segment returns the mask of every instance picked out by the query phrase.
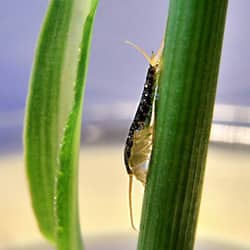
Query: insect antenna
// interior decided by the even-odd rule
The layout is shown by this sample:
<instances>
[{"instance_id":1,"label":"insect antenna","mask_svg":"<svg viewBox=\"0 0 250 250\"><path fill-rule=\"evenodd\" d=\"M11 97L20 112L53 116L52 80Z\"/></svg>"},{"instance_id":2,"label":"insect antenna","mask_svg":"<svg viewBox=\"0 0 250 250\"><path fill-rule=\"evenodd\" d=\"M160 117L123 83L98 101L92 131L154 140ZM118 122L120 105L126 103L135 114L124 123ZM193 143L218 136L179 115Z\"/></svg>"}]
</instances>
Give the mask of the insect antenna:
<instances>
[{"instance_id":1,"label":"insect antenna","mask_svg":"<svg viewBox=\"0 0 250 250\"><path fill-rule=\"evenodd\" d=\"M149 63L150 65L151 63L151 57L141 48L137 45L133 43L132 42L127 40L126 42L125 40L125 43L131 46L137 50L140 54L142 54Z\"/></svg>"},{"instance_id":2,"label":"insect antenna","mask_svg":"<svg viewBox=\"0 0 250 250\"><path fill-rule=\"evenodd\" d=\"M152 50L152 55L150 56L141 48L137 45L133 43L132 42L127 40L126 42L125 40L125 43L131 46L137 50L140 54L142 54L149 63L151 66L155 66L160 63L159 62L162 54L162 53L164 46L164 41L163 39L159 48L155 54Z\"/></svg>"},{"instance_id":3,"label":"insect antenna","mask_svg":"<svg viewBox=\"0 0 250 250\"><path fill-rule=\"evenodd\" d=\"M151 59L150 57L151 63L149 63L153 66L157 65L160 62L164 46L164 39L163 41L162 39L161 44L159 48L156 53L152 52L152 54Z\"/></svg>"},{"instance_id":4,"label":"insect antenna","mask_svg":"<svg viewBox=\"0 0 250 250\"><path fill-rule=\"evenodd\" d=\"M132 194L133 180L133 176L131 173L129 176L129 205L130 215L130 219L131 225L134 230L138 232L138 231L134 224L133 213L132 198Z\"/></svg>"}]
</instances>

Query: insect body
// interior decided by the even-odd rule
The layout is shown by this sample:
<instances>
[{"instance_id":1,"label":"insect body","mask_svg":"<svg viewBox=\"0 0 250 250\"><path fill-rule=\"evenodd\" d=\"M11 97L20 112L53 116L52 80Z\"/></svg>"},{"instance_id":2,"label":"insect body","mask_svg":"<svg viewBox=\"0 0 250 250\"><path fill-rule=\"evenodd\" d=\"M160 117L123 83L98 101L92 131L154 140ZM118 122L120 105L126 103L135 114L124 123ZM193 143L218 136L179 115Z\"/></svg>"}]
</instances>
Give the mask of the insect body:
<instances>
[{"instance_id":1,"label":"insect body","mask_svg":"<svg viewBox=\"0 0 250 250\"><path fill-rule=\"evenodd\" d=\"M157 77L160 65L160 58L162 53L163 43L157 53L150 57L141 49L137 46L131 43L132 42L127 42L141 52L148 61L149 63L149 67L146 78L141 98L133 121L130 127L128 135L126 141L124 152L124 160L127 172L129 176L129 197L130 217L132 226L136 231L133 220L132 205L132 181L134 176L145 186L148 168L148 162L150 159L152 148L153 137L154 119L154 106L157 89Z\"/></svg>"},{"instance_id":2,"label":"insect body","mask_svg":"<svg viewBox=\"0 0 250 250\"><path fill-rule=\"evenodd\" d=\"M128 175L133 175L140 181L145 185L146 178L146 174L147 170L144 166L150 155L152 143L152 136L153 130L151 122L153 117L152 118L153 108L153 104L155 96L155 91L156 87L155 85L156 71L155 67L150 65L147 75L146 82L144 85L143 93L133 121L130 127L128 136L126 142L124 154L124 158L127 171Z\"/></svg>"}]
</instances>

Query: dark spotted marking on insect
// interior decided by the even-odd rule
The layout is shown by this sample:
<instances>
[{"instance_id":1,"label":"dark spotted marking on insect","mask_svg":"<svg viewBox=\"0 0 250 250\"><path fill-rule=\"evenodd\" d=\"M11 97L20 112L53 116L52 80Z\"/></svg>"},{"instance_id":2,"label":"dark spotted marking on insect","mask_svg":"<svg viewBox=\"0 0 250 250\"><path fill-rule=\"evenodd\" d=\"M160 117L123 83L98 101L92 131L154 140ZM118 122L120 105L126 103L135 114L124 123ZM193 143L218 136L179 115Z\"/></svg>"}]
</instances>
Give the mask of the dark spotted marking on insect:
<instances>
[{"instance_id":1,"label":"dark spotted marking on insect","mask_svg":"<svg viewBox=\"0 0 250 250\"><path fill-rule=\"evenodd\" d=\"M163 48L163 41L160 47L156 54L153 53L151 57L150 57L140 48L136 45L130 42L125 42L132 46L136 49L146 58L149 63L149 66L141 98L133 121L130 127L128 135L126 140L124 152L124 160L127 172L129 176L129 199L130 217L132 228L136 230L133 219L132 198L132 187L133 175L145 186L147 176L148 168L148 163L150 159L152 148L154 125L154 109L157 90L157 78L160 66L160 61Z\"/></svg>"}]
</instances>

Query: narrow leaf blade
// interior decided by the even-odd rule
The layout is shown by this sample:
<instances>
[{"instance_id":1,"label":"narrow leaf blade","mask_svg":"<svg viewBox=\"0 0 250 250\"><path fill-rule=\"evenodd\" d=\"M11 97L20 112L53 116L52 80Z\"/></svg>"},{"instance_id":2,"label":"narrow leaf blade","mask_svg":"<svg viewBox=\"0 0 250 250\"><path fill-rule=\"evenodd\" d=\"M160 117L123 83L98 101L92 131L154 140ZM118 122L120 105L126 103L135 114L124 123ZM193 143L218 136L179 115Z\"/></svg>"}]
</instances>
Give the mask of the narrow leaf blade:
<instances>
[{"instance_id":1,"label":"narrow leaf blade","mask_svg":"<svg viewBox=\"0 0 250 250\"><path fill-rule=\"evenodd\" d=\"M78 172L79 152L81 128L83 95L88 65L89 53L92 34L93 24L97 3L97 1L92 1L89 14L86 19L83 31L82 43L80 49L80 54L77 75L75 86L74 104L71 112L68 118L65 130L61 149L59 157L59 168L57 174L56 195L55 193L56 200L55 205L57 221L57 231L58 247L60 250L73 249L77 250L82 248L78 209Z\"/></svg>"},{"instance_id":2,"label":"narrow leaf blade","mask_svg":"<svg viewBox=\"0 0 250 250\"><path fill-rule=\"evenodd\" d=\"M54 204L55 183L56 171L58 167L58 157L65 125L73 106L74 92L74 84L76 77L78 64L79 48L82 37L82 30L91 4L91 0L51 0L48 9L38 42L27 101L25 128L24 133L24 148L25 152L26 168L32 200L32 204L38 223L40 229L44 236L51 241L56 242L56 226Z\"/></svg>"},{"instance_id":3,"label":"narrow leaf blade","mask_svg":"<svg viewBox=\"0 0 250 250\"><path fill-rule=\"evenodd\" d=\"M28 178L31 192L33 209L37 218L40 230L50 240L55 242L54 225L53 200L54 194L54 181L56 162L56 157L58 153L58 147L60 139L59 126L60 128L59 120L63 118L58 114L60 95L59 97L61 77L65 55L67 33L69 28L71 10L72 6L68 5L61 1L51 1L48 10L41 33L37 49L32 75L28 99L27 101L26 122L24 135L25 143L25 154Z\"/></svg>"}]
</instances>

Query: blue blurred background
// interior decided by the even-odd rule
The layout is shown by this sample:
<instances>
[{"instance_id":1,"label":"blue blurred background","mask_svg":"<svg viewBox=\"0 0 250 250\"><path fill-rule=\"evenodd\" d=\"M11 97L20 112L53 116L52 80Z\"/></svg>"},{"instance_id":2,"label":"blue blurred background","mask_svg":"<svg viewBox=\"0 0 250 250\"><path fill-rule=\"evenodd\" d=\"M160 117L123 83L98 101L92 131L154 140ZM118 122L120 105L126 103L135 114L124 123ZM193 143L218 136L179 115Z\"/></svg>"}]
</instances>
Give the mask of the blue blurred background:
<instances>
[{"instance_id":1,"label":"blue blurred background","mask_svg":"<svg viewBox=\"0 0 250 250\"><path fill-rule=\"evenodd\" d=\"M116 183L116 191L113 186L109 187L103 178L97 178L95 172L91 172L88 178L93 178L92 183L96 180L95 191L86 178L80 193L84 193L86 189L93 190L85 195L89 197L89 207L83 207L83 215L88 214L85 220L87 230L93 234L116 231L123 231L129 228L126 194L126 177L121 158L123 145L129 124L133 116L143 86L147 65L146 60L133 49L124 43L125 40L130 40L144 48L148 53L158 48L165 28L168 1L164 0L153 1L113 0L101 1L97 13L94 31L90 64L86 88L83 121L83 144L94 146L86 151L82 161L93 166L105 165L103 176L108 172L111 178L110 185ZM201 235L240 242L235 248L217 248L221 249L249 249L250 221L249 211L250 207L250 153L250 72L249 67L250 57L249 0L230 0L229 4L221 63L211 139L209 150L207 169L201 213L198 230ZM34 224L30 209L25 181L22 155L22 137L25 103L36 42L48 2L44 0L2 1L0 11L0 80L0 170L4 168L2 173L0 197L4 197L0 209L0 243L21 242L30 238L41 240L38 235L31 233L37 228ZM114 225L100 217L96 220L103 221L107 228L103 227L93 219L99 213L95 209L101 206L113 220L120 224ZM102 162L97 163L97 152ZM198 249L218 249L214 247ZM17 206L20 213L16 215ZM139 207L136 212L139 218ZM99 202L105 197L104 203ZM120 220L122 214L125 219Z\"/></svg>"},{"instance_id":2,"label":"blue blurred background","mask_svg":"<svg viewBox=\"0 0 250 250\"><path fill-rule=\"evenodd\" d=\"M84 125L91 133L86 133L86 143L92 143L98 140L107 141L110 137L110 130L115 134L110 139L119 141L124 135L132 116L143 85L147 64L144 58L123 42L128 39L140 45L149 53L158 48L165 27L167 4L166 0L159 0L157 4L153 1L142 2L129 0L125 2L111 0L107 2L101 1L97 13L85 99L84 116ZM48 2L44 0L28 1L3 1L0 11L1 22L0 27L1 36L0 45L1 56L0 61L0 74L1 78L0 93L0 153L22 149L22 132L24 111L29 79L36 42L41 24ZM215 120L219 122L242 123L247 126L249 125L250 88L250 72L249 68L250 54L249 46L250 42L250 30L248 24L248 10L250 4L248 0L230 1L220 71L216 104L223 104L215 114ZM115 129L108 130L112 125ZM97 129L102 126L102 131ZM96 131L94 136L91 131Z\"/></svg>"}]
</instances>

